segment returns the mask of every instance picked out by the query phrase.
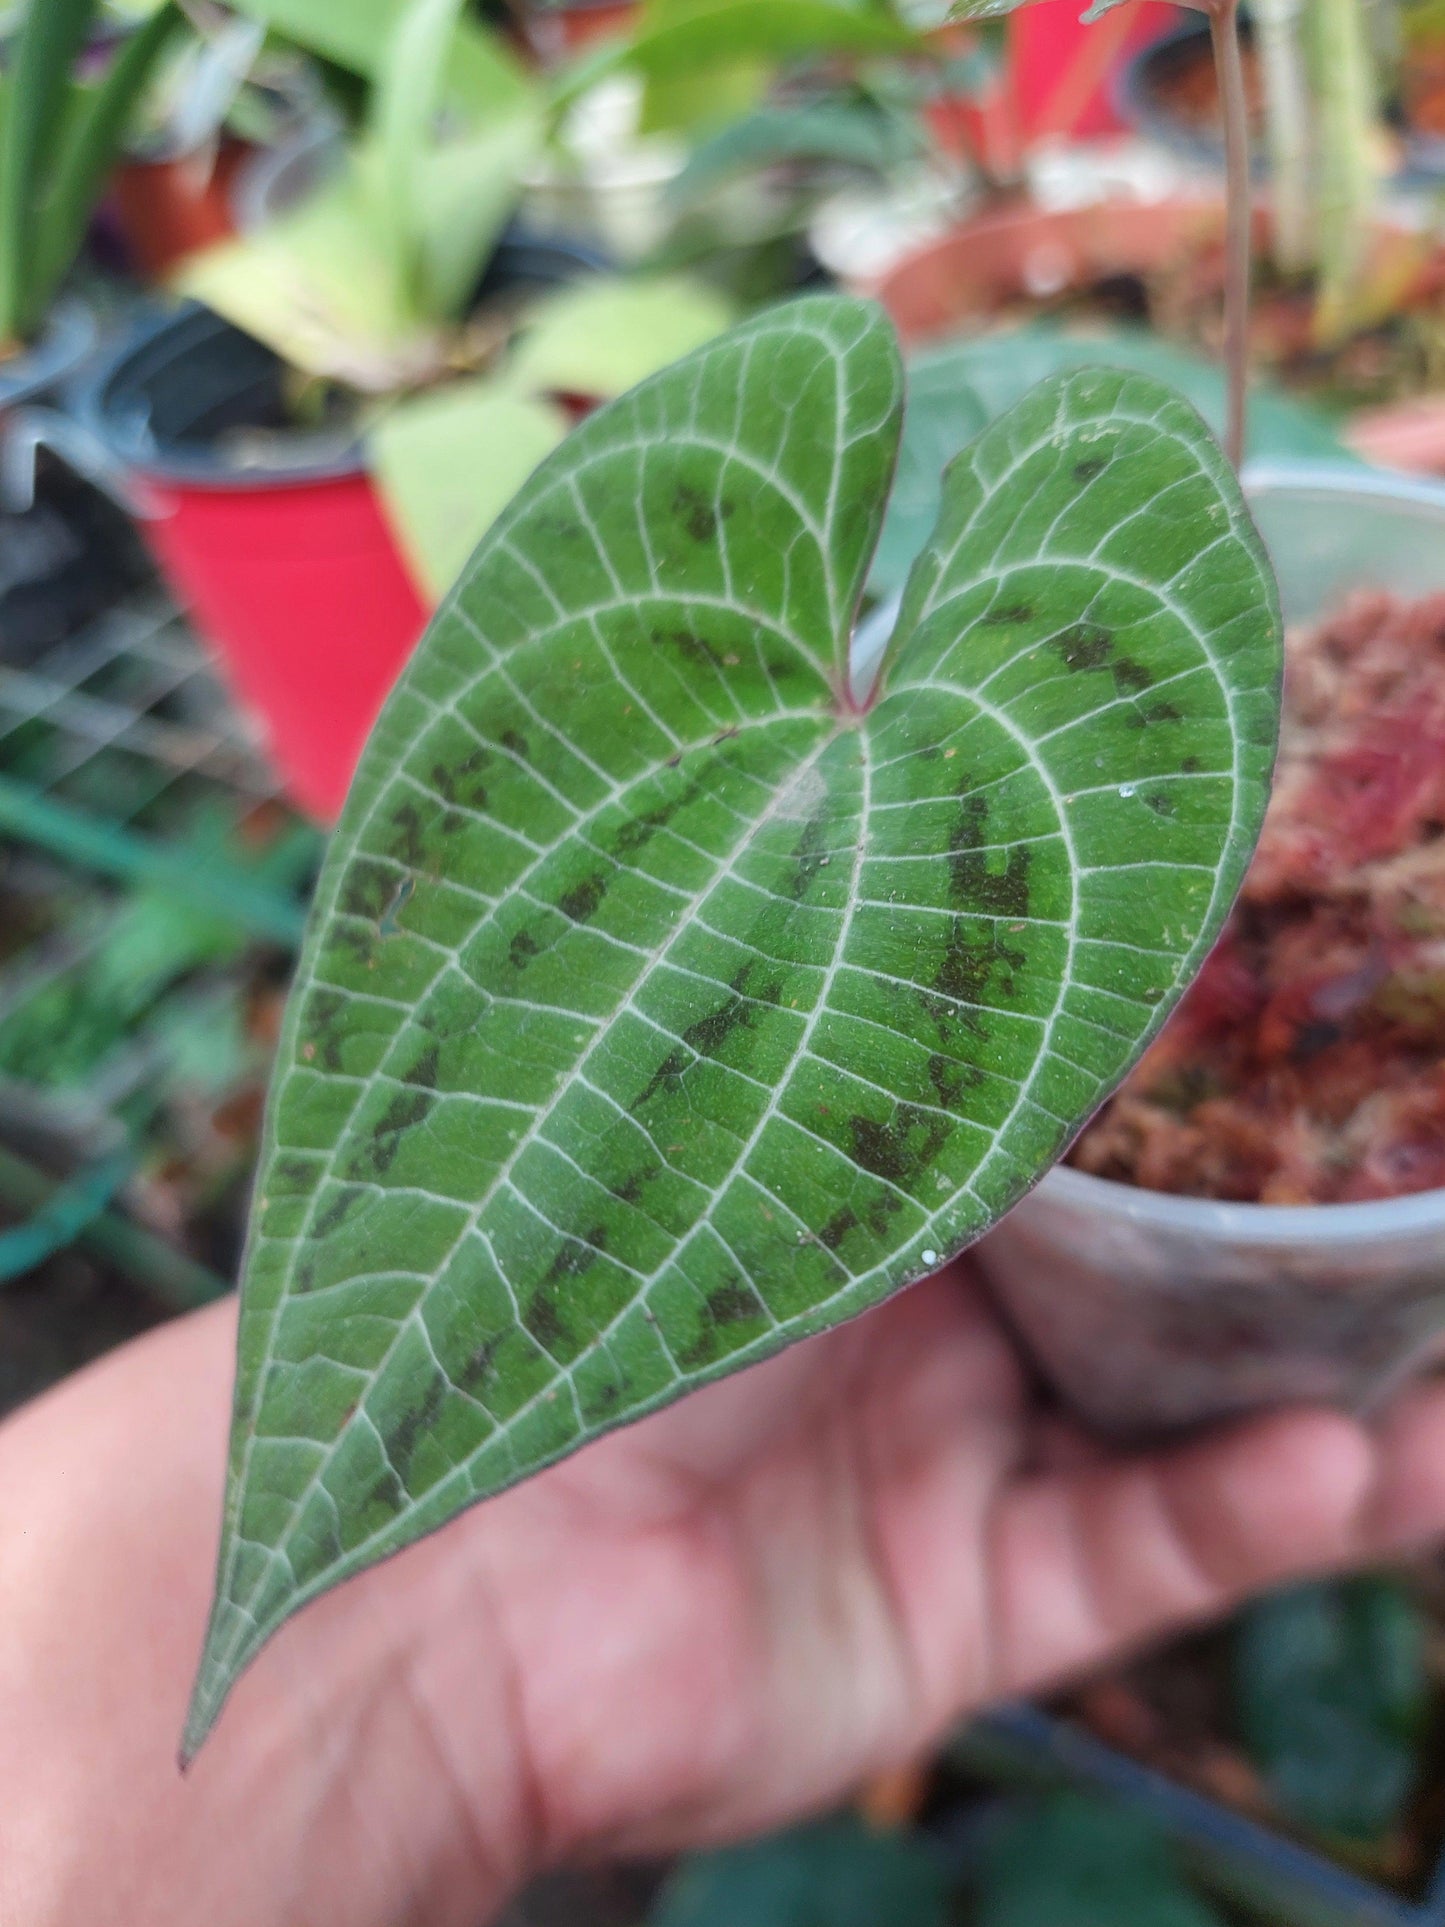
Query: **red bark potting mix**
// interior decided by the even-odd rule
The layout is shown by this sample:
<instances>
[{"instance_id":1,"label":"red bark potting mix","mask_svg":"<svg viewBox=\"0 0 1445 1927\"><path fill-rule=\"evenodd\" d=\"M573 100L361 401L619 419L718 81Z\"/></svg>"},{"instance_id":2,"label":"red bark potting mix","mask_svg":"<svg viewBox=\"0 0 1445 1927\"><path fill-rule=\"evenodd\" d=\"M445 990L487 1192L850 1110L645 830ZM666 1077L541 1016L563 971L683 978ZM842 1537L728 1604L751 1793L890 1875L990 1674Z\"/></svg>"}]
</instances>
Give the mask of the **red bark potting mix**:
<instances>
[{"instance_id":1,"label":"red bark potting mix","mask_svg":"<svg viewBox=\"0 0 1445 1927\"><path fill-rule=\"evenodd\" d=\"M1300 1204L1376 1199L1445 1186L1445 594L1408 604L1382 594L1356 595L1333 620L1289 638L1280 759L1260 846L1227 929L1176 1014L1121 1089L1083 1134L1068 1161L1088 1172L1155 1190L1229 1200Z\"/></svg>"}]
</instances>

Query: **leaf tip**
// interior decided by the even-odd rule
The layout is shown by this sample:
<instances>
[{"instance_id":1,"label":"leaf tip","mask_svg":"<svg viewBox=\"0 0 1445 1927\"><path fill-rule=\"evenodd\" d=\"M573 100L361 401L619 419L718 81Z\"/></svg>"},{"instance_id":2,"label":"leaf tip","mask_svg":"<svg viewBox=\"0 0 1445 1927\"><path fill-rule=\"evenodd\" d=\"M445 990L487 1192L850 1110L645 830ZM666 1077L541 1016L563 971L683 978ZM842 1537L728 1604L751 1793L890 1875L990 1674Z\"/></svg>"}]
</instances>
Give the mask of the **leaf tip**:
<instances>
[{"instance_id":1,"label":"leaf tip","mask_svg":"<svg viewBox=\"0 0 1445 1927\"><path fill-rule=\"evenodd\" d=\"M234 1676L215 1659L208 1639L192 1691L178 1751L178 1765L182 1776L187 1773L216 1724L234 1682Z\"/></svg>"},{"instance_id":2,"label":"leaf tip","mask_svg":"<svg viewBox=\"0 0 1445 1927\"><path fill-rule=\"evenodd\" d=\"M235 1611L231 1608L223 1586L218 1586L198 1665L179 1746L178 1759L181 1773L187 1772L218 1721L236 1683L263 1641L252 1638L238 1640Z\"/></svg>"}]
</instances>

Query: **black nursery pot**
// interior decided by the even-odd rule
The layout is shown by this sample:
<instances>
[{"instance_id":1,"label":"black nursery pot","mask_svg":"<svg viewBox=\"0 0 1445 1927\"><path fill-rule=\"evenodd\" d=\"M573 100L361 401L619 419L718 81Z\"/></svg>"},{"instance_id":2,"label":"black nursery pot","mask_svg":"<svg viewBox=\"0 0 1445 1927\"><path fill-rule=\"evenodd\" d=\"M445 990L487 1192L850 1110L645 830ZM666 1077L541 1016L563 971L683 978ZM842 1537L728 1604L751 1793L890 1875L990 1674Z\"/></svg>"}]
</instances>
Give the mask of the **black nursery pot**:
<instances>
[{"instance_id":1,"label":"black nursery pot","mask_svg":"<svg viewBox=\"0 0 1445 1927\"><path fill-rule=\"evenodd\" d=\"M43 449L36 454L33 499L27 507L0 513L0 659L12 666L25 665L96 615L145 577L145 558L124 515L104 496L71 474ZM97 331L92 313L79 302L65 302L56 307L40 340L0 363L0 434L23 440L28 420L79 375L96 347Z\"/></svg>"}]
</instances>

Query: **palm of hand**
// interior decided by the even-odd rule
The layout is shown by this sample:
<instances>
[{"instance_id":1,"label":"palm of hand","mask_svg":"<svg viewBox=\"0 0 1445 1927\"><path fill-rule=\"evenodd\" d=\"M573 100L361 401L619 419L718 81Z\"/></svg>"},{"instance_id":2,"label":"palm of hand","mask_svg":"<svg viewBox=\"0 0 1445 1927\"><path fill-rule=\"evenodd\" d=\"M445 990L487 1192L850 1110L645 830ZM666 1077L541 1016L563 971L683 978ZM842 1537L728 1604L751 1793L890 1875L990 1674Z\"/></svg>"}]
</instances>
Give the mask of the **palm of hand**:
<instances>
[{"instance_id":1,"label":"palm of hand","mask_svg":"<svg viewBox=\"0 0 1445 1927\"><path fill-rule=\"evenodd\" d=\"M442 1603L413 1693L493 1876L525 1836L524 1866L581 1850L660 1850L757 1831L839 1798L864 1775L914 1756L971 1707L1038 1687L1159 1629L1209 1615L1251 1588L1358 1553L1373 1457L1367 1436L1349 1421L1317 1412L1265 1420L1158 1457L1120 1458L1070 1439L1040 1409L977 1280L961 1266L853 1324L693 1397L501 1497L421 1554L466 1595ZM517 1811L488 1815L484 1789L498 1728L467 1718L464 1683L480 1617L508 1659L507 1719L524 1795Z\"/></svg>"},{"instance_id":2,"label":"palm of hand","mask_svg":"<svg viewBox=\"0 0 1445 1927\"><path fill-rule=\"evenodd\" d=\"M177 1323L66 1386L0 1431L0 1702L0 1913L19 1891L36 1919L351 1926L472 1927L524 1877L565 1853L679 1848L768 1828L842 1796L865 1775L909 1758L986 1700L1036 1689L1121 1647L1292 1575L1403 1549L1445 1529L1445 1388L1421 1386L1372 1429L1317 1411L1269 1417L1155 1456L1122 1457L1069 1441L1041 1411L975 1279L960 1266L863 1317L601 1442L311 1606L261 1655L184 1785L173 1757L210 1580L235 1313L226 1306Z\"/></svg>"}]
</instances>

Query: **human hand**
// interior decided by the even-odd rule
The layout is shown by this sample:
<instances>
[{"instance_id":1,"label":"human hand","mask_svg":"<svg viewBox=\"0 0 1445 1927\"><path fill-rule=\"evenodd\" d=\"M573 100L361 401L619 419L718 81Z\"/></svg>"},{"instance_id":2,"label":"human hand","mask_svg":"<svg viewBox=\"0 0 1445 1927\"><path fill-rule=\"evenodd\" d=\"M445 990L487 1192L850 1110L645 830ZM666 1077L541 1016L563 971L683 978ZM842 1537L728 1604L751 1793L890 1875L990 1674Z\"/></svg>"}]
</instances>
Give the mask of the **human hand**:
<instances>
[{"instance_id":1,"label":"human hand","mask_svg":"<svg viewBox=\"0 0 1445 1927\"><path fill-rule=\"evenodd\" d=\"M1266 1418L1154 1456L1113 1456L1062 1437L1041 1415L979 1285L959 1266L863 1318L604 1440L306 1610L257 1661L187 1781L173 1760L210 1585L234 1315L224 1307L169 1328L65 1386L0 1431L0 1919L9 1927L95 1922L262 1927L473 1927L528 1875L564 1856L672 1849L763 1830L839 1798L868 1774L910 1758L971 1709L1048 1684L1163 1630L1217 1613L1245 1592L1292 1576L1411 1548L1445 1529L1445 1388L1418 1388L1372 1431L1317 1411Z\"/></svg>"}]
</instances>

